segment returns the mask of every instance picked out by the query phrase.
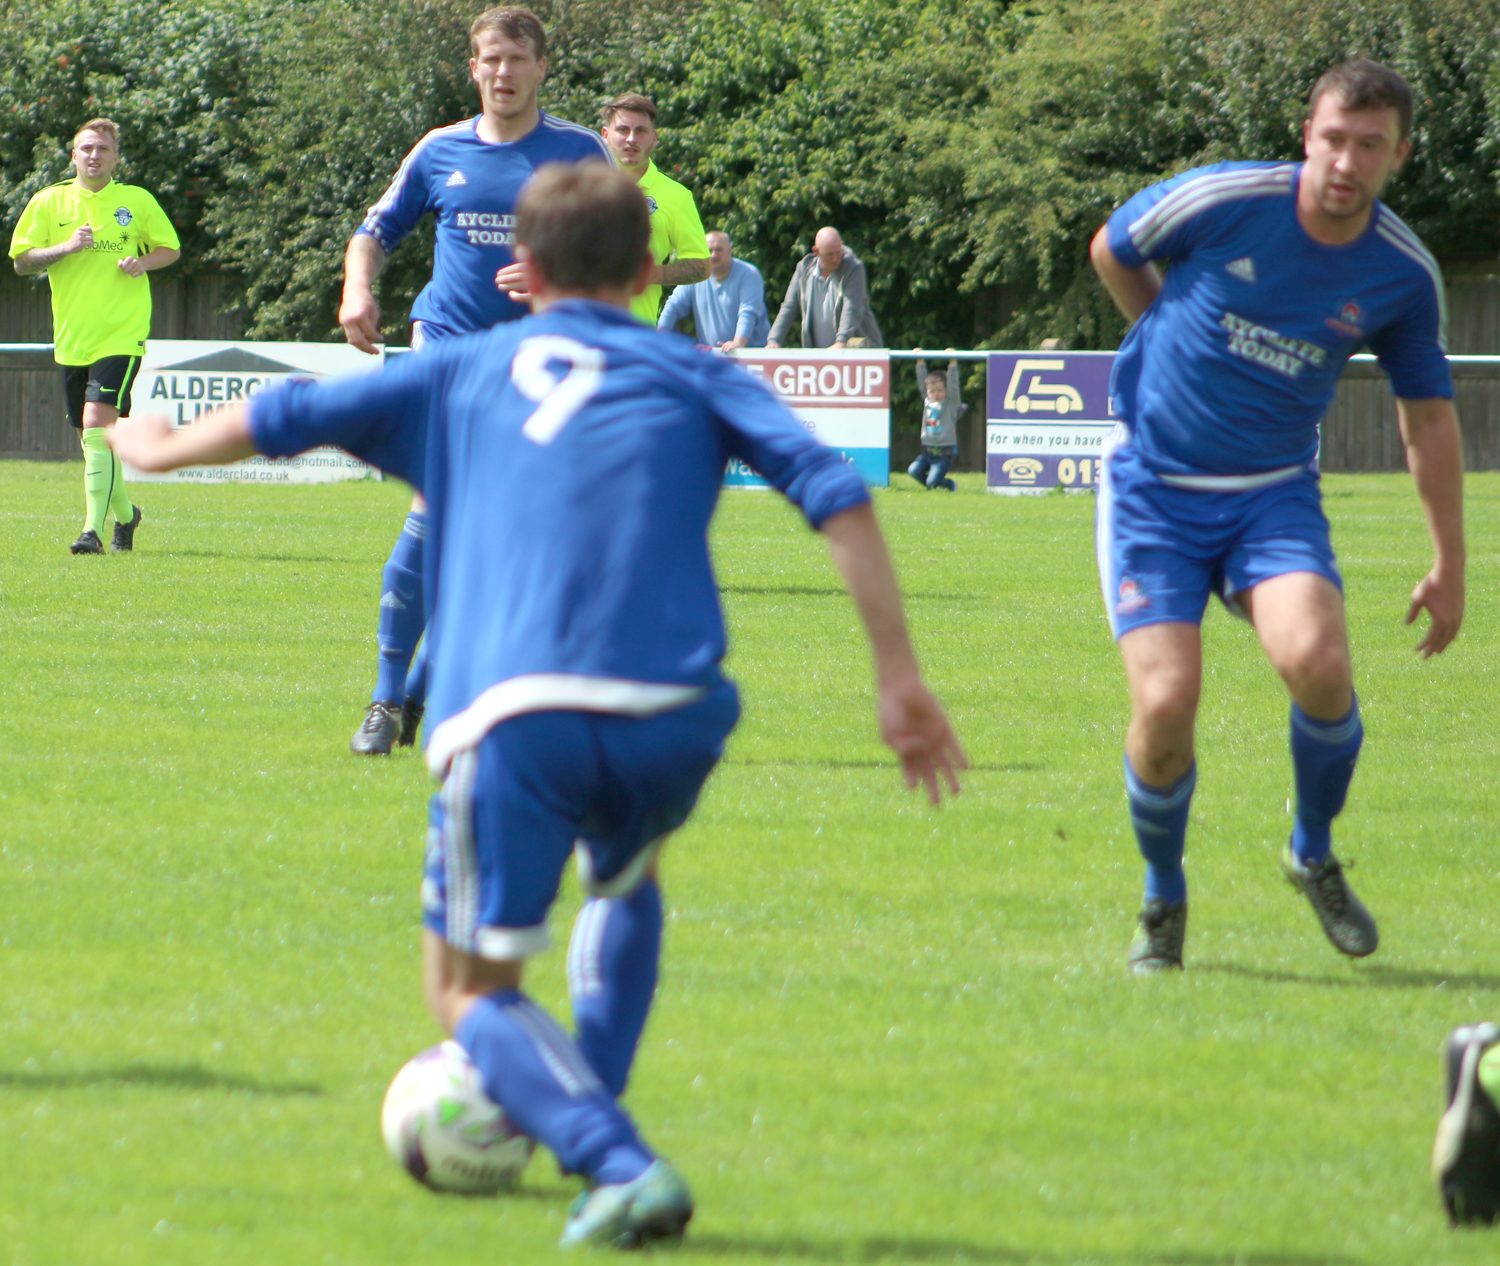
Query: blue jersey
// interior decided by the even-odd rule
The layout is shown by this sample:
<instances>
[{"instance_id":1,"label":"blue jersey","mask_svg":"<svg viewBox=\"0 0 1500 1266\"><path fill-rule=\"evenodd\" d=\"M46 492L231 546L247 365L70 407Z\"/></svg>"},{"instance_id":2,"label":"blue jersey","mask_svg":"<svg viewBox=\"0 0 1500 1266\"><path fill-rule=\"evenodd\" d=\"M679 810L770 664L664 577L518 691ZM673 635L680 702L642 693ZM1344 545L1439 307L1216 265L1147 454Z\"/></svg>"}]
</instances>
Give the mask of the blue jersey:
<instances>
[{"instance_id":1,"label":"blue jersey","mask_svg":"<svg viewBox=\"0 0 1500 1266\"><path fill-rule=\"evenodd\" d=\"M323 383L298 380L254 398L249 425L257 448L269 455L291 455L322 444L338 445L421 489L429 504L425 562L430 668L428 758L437 771L503 719L529 710L578 709L646 715L688 702L720 683L725 634L706 535L729 458L742 459L795 502L812 524L869 501L861 475L811 435L767 389L735 362L695 349L687 339L644 327L622 308L576 299L486 333L446 340L374 374Z\"/></svg>"},{"instance_id":2,"label":"blue jersey","mask_svg":"<svg viewBox=\"0 0 1500 1266\"><path fill-rule=\"evenodd\" d=\"M495 286L496 271L513 263L515 204L526 181L543 163L612 160L598 133L541 112L539 125L515 143L489 143L478 138L478 117L428 132L406 157L388 189L368 213L358 232L374 237L388 256L429 211L437 221L432 279L415 301L410 316L428 326L428 335L469 333L529 315L529 308Z\"/></svg>"},{"instance_id":3,"label":"blue jersey","mask_svg":"<svg viewBox=\"0 0 1500 1266\"><path fill-rule=\"evenodd\" d=\"M1378 200L1367 230L1355 243L1336 247L1315 242L1297 222L1296 201L1301 164L1223 163L1185 173L1141 191L1116 211L1108 222L1108 244L1119 262L1133 268L1155 260L1168 265L1161 294L1124 339L1115 365L1110 394L1141 458L1155 472L1170 475L1250 475L1310 463L1316 456L1319 428L1347 359L1366 344L1378 357L1398 398L1451 397L1442 279L1437 264L1412 231Z\"/></svg>"}]
</instances>

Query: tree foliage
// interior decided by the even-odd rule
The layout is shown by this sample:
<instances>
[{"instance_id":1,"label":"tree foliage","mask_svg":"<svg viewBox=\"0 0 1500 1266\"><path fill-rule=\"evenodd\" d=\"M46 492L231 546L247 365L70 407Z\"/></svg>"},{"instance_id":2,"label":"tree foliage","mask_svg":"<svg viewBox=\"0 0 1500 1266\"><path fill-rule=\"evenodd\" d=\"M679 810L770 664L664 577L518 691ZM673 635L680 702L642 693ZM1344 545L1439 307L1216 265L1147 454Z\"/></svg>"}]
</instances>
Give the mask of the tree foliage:
<instances>
[{"instance_id":1,"label":"tree foliage","mask_svg":"<svg viewBox=\"0 0 1500 1266\"><path fill-rule=\"evenodd\" d=\"M1080 347L1112 345L1121 327L1086 266L1086 241L1115 205L1145 184L1196 164L1229 157L1296 158L1307 87L1327 65L1356 54L1391 62L1411 79L1419 102L1414 157L1388 198L1442 258L1493 257L1500 248L1500 0L966 0L546 0L536 5L554 40L545 108L590 123L601 100L627 89L649 92L661 107L659 164L694 190L706 223L732 232L739 252L761 265L774 303L820 224L834 223L869 266L875 308L892 345L1022 345L1057 335ZM344 241L422 132L473 113L465 30L478 5L450 0L214 0L191 5L112 0L15 0L0 43L0 201L13 219L32 191L63 174L70 130L91 113L109 113L127 127L130 176L157 192L182 230L188 257L240 274L252 334L332 338ZM430 233L398 251L381 285L392 333L430 266Z\"/></svg>"}]
</instances>

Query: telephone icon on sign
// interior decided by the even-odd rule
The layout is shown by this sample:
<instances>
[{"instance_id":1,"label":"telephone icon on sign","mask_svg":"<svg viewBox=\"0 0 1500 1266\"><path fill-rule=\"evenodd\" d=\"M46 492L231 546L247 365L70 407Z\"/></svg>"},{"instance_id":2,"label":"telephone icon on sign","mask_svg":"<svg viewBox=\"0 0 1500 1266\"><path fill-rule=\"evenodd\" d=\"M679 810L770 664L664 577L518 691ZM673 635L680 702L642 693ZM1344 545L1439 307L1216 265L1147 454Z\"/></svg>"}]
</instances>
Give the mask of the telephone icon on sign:
<instances>
[{"instance_id":1,"label":"telephone icon on sign","mask_svg":"<svg viewBox=\"0 0 1500 1266\"><path fill-rule=\"evenodd\" d=\"M1059 415L1082 411L1084 406L1080 393L1071 385L1042 382L1042 373L1063 370L1066 363L1060 359L1017 359L1002 405L1006 409L1026 413L1033 411L1054 412ZM1021 395L1017 393L1027 372L1034 374Z\"/></svg>"},{"instance_id":2,"label":"telephone icon on sign","mask_svg":"<svg viewBox=\"0 0 1500 1266\"><path fill-rule=\"evenodd\" d=\"M1025 457L1014 457L1004 462L1001 468L1012 484L1033 484L1043 470L1043 463L1033 458Z\"/></svg>"}]
</instances>

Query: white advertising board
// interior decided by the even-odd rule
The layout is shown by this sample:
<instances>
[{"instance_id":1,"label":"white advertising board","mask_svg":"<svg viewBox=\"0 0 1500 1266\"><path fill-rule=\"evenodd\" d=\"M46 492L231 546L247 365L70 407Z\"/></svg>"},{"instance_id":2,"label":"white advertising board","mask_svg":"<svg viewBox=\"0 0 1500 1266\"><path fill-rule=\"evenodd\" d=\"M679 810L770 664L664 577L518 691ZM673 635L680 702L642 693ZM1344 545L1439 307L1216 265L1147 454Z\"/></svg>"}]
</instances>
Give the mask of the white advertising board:
<instances>
[{"instance_id":1,"label":"white advertising board","mask_svg":"<svg viewBox=\"0 0 1500 1266\"><path fill-rule=\"evenodd\" d=\"M890 451L890 359L885 350L741 349L732 358L768 385L818 440L835 449L857 469L868 485L885 487L889 481ZM767 483L737 459L731 461L725 473L725 487L765 488Z\"/></svg>"},{"instance_id":2,"label":"white advertising board","mask_svg":"<svg viewBox=\"0 0 1500 1266\"><path fill-rule=\"evenodd\" d=\"M287 379L332 377L375 371L382 362L345 344L187 340L150 340L132 391L132 413L165 413L177 427L190 425L197 416L222 404L247 399ZM286 460L257 456L229 465L187 468L163 474L147 474L126 465L126 477L133 481L215 483L322 483L381 476L378 471L341 450L325 446Z\"/></svg>"}]
</instances>

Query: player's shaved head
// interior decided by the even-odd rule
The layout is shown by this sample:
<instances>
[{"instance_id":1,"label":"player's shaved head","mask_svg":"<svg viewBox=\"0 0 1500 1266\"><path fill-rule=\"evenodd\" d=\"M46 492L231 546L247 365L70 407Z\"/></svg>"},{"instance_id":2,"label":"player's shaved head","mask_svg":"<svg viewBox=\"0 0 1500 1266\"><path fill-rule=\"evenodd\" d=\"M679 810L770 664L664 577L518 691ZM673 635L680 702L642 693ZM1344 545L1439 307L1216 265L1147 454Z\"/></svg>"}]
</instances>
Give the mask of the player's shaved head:
<instances>
[{"instance_id":1,"label":"player's shaved head","mask_svg":"<svg viewBox=\"0 0 1500 1266\"><path fill-rule=\"evenodd\" d=\"M1369 60L1358 59L1342 63L1327 70L1314 84L1308 98L1308 118L1315 114L1319 100L1325 95L1333 94L1338 104L1348 111L1359 112L1390 108L1396 110L1399 126L1398 140L1405 140L1411 132L1414 112L1412 91L1405 78L1392 68Z\"/></svg>"},{"instance_id":2,"label":"player's shaved head","mask_svg":"<svg viewBox=\"0 0 1500 1266\"><path fill-rule=\"evenodd\" d=\"M537 268L553 286L565 291L629 287L638 275L646 255L650 232L650 215L645 198L635 181L603 163L544 164L527 184L517 203L516 242L527 247Z\"/></svg>"},{"instance_id":3,"label":"player's shaved head","mask_svg":"<svg viewBox=\"0 0 1500 1266\"><path fill-rule=\"evenodd\" d=\"M546 58L546 34L540 19L527 9L516 7L496 7L484 11L471 23L469 34L472 54L477 54L479 36L489 31L520 43L526 43L539 61Z\"/></svg>"}]
</instances>

